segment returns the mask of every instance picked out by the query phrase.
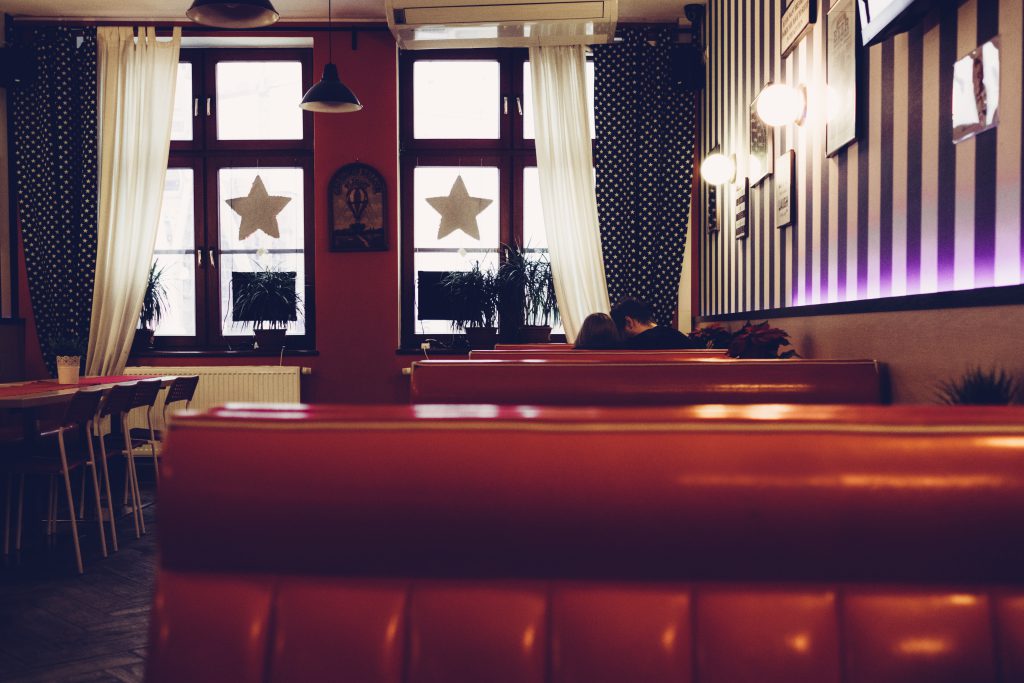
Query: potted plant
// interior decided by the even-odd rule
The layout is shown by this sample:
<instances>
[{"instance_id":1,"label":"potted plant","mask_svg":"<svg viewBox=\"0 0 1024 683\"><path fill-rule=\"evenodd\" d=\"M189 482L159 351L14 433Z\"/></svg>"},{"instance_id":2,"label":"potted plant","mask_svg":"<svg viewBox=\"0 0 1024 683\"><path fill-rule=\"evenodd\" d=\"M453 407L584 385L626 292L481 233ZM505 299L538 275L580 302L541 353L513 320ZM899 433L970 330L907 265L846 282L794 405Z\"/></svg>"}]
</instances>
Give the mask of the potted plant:
<instances>
[{"instance_id":1,"label":"potted plant","mask_svg":"<svg viewBox=\"0 0 1024 683\"><path fill-rule=\"evenodd\" d=\"M140 348L152 348L155 334L155 328L162 318L168 305L167 292L162 280L164 269L157 266L158 262L154 261L150 269L139 318L139 328L135 337L137 344Z\"/></svg>"},{"instance_id":2,"label":"potted plant","mask_svg":"<svg viewBox=\"0 0 1024 683\"><path fill-rule=\"evenodd\" d=\"M447 274L441 284L448 292L453 304L453 327L458 331L465 332L467 341L471 348L493 348L497 335L496 325L499 284L495 273L481 270L480 263L476 262L469 271L453 271Z\"/></svg>"},{"instance_id":3,"label":"potted plant","mask_svg":"<svg viewBox=\"0 0 1024 683\"><path fill-rule=\"evenodd\" d=\"M694 343L697 348L716 349L725 349L729 348L733 336L728 330L721 326L716 324L712 324L706 326L697 328L690 333L689 337Z\"/></svg>"},{"instance_id":4,"label":"potted plant","mask_svg":"<svg viewBox=\"0 0 1024 683\"><path fill-rule=\"evenodd\" d=\"M779 347L791 345L785 330L770 327L767 321L755 325L748 321L741 329L734 334L728 349L728 355L735 358L754 359L766 359L798 357L796 351L791 349L780 354Z\"/></svg>"},{"instance_id":5,"label":"potted plant","mask_svg":"<svg viewBox=\"0 0 1024 683\"><path fill-rule=\"evenodd\" d=\"M55 356L58 384L75 384L79 383L82 360L86 345L76 334L70 332L50 338L48 343L49 351Z\"/></svg>"},{"instance_id":6,"label":"potted plant","mask_svg":"<svg viewBox=\"0 0 1024 683\"><path fill-rule=\"evenodd\" d=\"M517 321L517 337L519 341L529 343L542 343L550 341L551 325L558 322L559 315L551 265L547 257L528 258L522 249L515 244L505 247L507 257L499 270L500 290L501 296L506 299L500 307L503 312L510 311Z\"/></svg>"},{"instance_id":7,"label":"potted plant","mask_svg":"<svg viewBox=\"0 0 1024 683\"><path fill-rule=\"evenodd\" d=\"M288 323L298 320L302 299L296 288L296 272L280 270L274 267L258 267L253 272L232 272L232 316L235 322L252 322L257 348L268 350L281 349L285 344Z\"/></svg>"},{"instance_id":8,"label":"potted plant","mask_svg":"<svg viewBox=\"0 0 1024 683\"><path fill-rule=\"evenodd\" d=\"M987 371L980 368L971 368L958 379L943 382L939 385L937 398L943 403L950 405L1009 405L1015 403L1021 395L1021 387L1017 380L1003 370L994 368Z\"/></svg>"}]
</instances>

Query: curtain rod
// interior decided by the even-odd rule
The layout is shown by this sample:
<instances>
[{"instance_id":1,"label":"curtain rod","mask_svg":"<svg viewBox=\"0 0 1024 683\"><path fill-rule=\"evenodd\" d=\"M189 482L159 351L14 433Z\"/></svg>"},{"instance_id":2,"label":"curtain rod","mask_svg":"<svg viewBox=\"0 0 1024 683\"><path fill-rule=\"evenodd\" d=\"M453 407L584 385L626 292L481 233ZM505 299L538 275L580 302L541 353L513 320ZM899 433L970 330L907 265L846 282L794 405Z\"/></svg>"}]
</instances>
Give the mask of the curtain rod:
<instances>
[{"instance_id":1,"label":"curtain rod","mask_svg":"<svg viewBox=\"0 0 1024 683\"><path fill-rule=\"evenodd\" d=\"M271 32L300 32L307 31L330 32L376 32L389 30L386 24L376 21L370 21L363 23L352 21L339 25L337 20L330 26L325 19L323 23L301 22L278 22L271 26L249 30L234 30L222 28L203 26L187 20L113 19L106 18L12 17L8 14L10 24L43 24L67 26L82 29L97 26L126 26L153 25L159 30L169 31L176 27L182 27L183 35L196 34L222 34L226 36L250 37Z\"/></svg>"}]
</instances>

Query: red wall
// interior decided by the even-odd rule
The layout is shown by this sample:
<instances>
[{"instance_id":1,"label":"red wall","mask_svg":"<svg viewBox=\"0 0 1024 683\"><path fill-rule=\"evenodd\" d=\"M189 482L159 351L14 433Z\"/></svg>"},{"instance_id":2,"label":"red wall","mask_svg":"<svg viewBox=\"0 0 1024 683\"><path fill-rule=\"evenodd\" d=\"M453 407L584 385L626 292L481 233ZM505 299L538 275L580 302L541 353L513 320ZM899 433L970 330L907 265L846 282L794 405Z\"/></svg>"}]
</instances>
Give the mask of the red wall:
<instances>
[{"instance_id":1,"label":"red wall","mask_svg":"<svg viewBox=\"0 0 1024 683\"><path fill-rule=\"evenodd\" d=\"M348 33L334 34L333 55L343 81L356 93L365 108L359 112L344 114L314 114L314 136L316 336L320 356L285 358L285 364L312 367L313 375L303 378L303 400L310 402L386 403L408 401L408 380L400 372L414 358L397 356L399 307L397 57L395 42L388 31L374 30L359 33L355 51ZM388 186L389 251L368 253L331 253L327 246L327 186L334 171L353 160L365 162L383 173ZM147 357L132 360L132 364L173 365L238 365L275 363L271 358ZM314 80L318 80L328 56L327 33L314 33ZM32 319L26 293L21 302L25 318ZM31 348L37 348L33 333L27 342Z\"/></svg>"}]
</instances>

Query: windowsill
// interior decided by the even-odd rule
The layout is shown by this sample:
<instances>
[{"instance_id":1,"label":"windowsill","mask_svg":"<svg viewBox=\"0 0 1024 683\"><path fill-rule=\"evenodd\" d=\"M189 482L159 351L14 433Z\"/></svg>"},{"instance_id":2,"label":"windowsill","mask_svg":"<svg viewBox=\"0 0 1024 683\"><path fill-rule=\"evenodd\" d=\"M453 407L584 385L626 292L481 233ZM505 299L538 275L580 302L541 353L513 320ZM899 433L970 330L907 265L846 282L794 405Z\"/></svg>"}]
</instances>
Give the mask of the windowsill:
<instances>
[{"instance_id":1,"label":"windowsill","mask_svg":"<svg viewBox=\"0 0 1024 683\"><path fill-rule=\"evenodd\" d=\"M249 349L232 350L222 349L196 350L169 349L167 350L148 350L144 352L130 354L130 360L158 357L270 357L276 358L281 356L280 351L269 351ZM287 357L294 356L318 356L320 351L313 349L286 349L283 355Z\"/></svg>"}]
</instances>

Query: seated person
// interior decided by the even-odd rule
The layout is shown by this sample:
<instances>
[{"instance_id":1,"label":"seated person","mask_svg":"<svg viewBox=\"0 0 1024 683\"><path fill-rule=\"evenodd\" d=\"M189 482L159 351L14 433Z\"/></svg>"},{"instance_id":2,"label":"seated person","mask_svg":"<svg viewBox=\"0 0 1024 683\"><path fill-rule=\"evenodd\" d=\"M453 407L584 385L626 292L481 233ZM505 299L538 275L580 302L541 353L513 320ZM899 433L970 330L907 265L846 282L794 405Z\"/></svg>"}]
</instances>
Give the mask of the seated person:
<instances>
[{"instance_id":1,"label":"seated person","mask_svg":"<svg viewBox=\"0 0 1024 683\"><path fill-rule=\"evenodd\" d=\"M614 349L622 346L617 326L610 316L604 313L591 313L583 322L575 341L574 349Z\"/></svg>"},{"instance_id":2,"label":"seated person","mask_svg":"<svg viewBox=\"0 0 1024 683\"><path fill-rule=\"evenodd\" d=\"M623 347L629 349L677 349L692 348L693 344L686 335L673 328L660 326L655 322L652 310L649 305L635 298L627 297L612 308L611 315L623 339Z\"/></svg>"}]
</instances>

